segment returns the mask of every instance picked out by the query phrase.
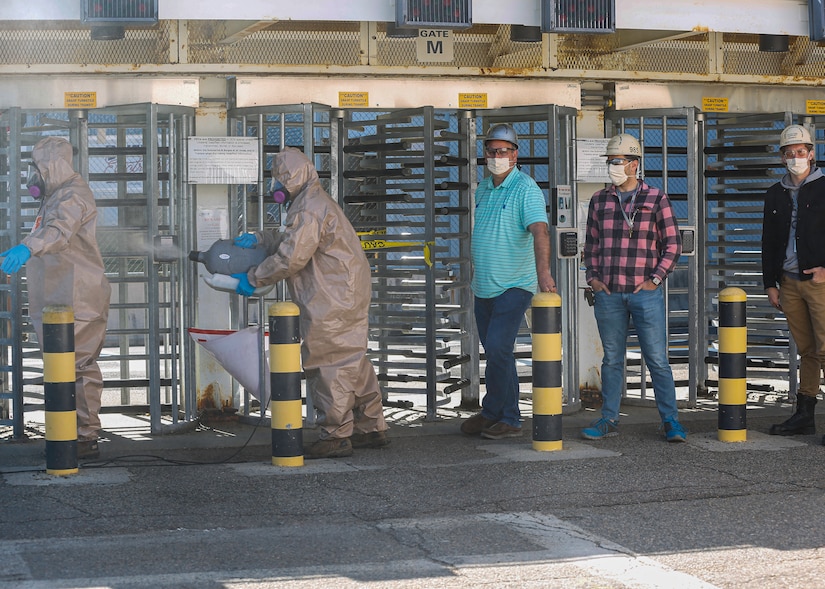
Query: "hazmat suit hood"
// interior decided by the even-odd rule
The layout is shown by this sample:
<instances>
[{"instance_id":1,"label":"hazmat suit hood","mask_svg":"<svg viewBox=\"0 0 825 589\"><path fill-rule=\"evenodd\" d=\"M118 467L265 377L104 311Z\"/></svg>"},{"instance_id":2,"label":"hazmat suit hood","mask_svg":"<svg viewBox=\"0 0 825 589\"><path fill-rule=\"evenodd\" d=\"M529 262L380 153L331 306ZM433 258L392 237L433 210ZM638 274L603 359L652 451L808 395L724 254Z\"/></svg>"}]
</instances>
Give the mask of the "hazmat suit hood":
<instances>
[{"instance_id":1,"label":"hazmat suit hood","mask_svg":"<svg viewBox=\"0 0 825 589\"><path fill-rule=\"evenodd\" d=\"M310 185L319 182L319 177L316 170L309 159L297 148L286 147L273 157L271 174L274 179L278 180L289 194L290 202L298 196Z\"/></svg>"},{"instance_id":2,"label":"hazmat suit hood","mask_svg":"<svg viewBox=\"0 0 825 589\"><path fill-rule=\"evenodd\" d=\"M38 169L46 188L44 198L54 193L57 188L80 174L73 170L73 148L67 140L61 137L47 137L36 144L32 152L32 160Z\"/></svg>"}]
</instances>

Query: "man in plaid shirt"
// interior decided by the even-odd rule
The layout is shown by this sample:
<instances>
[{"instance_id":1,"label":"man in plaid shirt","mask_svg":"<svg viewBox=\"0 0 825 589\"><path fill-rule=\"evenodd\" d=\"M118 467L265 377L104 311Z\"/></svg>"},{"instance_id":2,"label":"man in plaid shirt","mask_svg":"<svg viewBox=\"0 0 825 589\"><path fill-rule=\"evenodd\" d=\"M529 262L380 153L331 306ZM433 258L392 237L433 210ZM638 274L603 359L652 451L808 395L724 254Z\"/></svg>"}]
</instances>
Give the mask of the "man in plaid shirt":
<instances>
[{"instance_id":1,"label":"man in plaid shirt","mask_svg":"<svg viewBox=\"0 0 825 589\"><path fill-rule=\"evenodd\" d=\"M609 141L606 154L611 186L594 194L589 205L584 253L587 283L594 292L595 304L594 311L604 351L602 366L602 417L583 430L582 437L597 440L618 434L619 411L624 379L624 366L630 318L632 318L646 365L651 375L657 407L662 420L666 439L670 442L685 442L686 434L678 420L674 381L667 354L667 321L662 283L674 268L681 253L681 242L677 221L666 193L637 179L642 153L640 143L629 134L619 134Z\"/></svg>"}]
</instances>

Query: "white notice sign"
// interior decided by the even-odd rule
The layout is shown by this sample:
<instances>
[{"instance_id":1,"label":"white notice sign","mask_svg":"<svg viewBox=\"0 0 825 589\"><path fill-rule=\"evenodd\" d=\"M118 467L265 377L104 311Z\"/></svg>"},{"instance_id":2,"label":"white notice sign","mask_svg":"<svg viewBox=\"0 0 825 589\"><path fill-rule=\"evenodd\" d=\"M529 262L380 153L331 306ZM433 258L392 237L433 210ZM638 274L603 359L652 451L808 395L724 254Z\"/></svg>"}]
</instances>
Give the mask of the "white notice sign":
<instances>
[{"instance_id":1,"label":"white notice sign","mask_svg":"<svg viewBox=\"0 0 825 589\"><path fill-rule=\"evenodd\" d=\"M603 139L577 139L576 143L577 149L577 161L576 180L579 182L586 182L605 183L609 182L607 171L606 158L604 156L609 138Z\"/></svg>"},{"instance_id":2,"label":"white notice sign","mask_svg":"<svg viewBox=\"0 0 825 589\"><path fill-rule=\"evenodd\" d=\"M419 29L416 41L416 54L418 62L450 62L454 61L454 38L451 30L429 29Z\"/></svg>"},{"instance_id":3,"label":"white notice sign","mask_svg":"<svg viewBox=\"0 0 825 589\"><path fill-rule=\"evenodd\" d=\"M188 184L257 184L259 171L258 138L236 137L199 137L193 136L188 138Z\"/></svg>"}]
</instances>

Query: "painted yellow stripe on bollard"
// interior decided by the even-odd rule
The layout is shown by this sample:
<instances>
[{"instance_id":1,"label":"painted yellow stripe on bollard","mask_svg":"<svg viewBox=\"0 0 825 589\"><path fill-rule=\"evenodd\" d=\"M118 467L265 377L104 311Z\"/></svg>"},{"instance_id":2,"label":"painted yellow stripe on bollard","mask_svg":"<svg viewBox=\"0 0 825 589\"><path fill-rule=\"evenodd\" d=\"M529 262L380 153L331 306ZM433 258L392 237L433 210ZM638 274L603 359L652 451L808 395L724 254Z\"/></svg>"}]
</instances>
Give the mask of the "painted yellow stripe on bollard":
<instances>
[{"instance_id":1,"label":"painted yellow stripe on bollard","mask_svg":"<svg viewBox=\"0 0 825 589\"><path fill-rule=\"evenodd\" d=\"M718 327L720 353L724 349L724 353L737 354L743 354L747 353L747 327Z\"/></svg>"},{"instance_id":2,"label":"painted yellow stripe on bollard","mask_svg":"<svg viewBox=\"0 0 825 589\"><path fill-rule=\"evenodd\" d=\"M563 450L563 443L561 440L555 441L538 441L534 440L532 443L532 448L537 451L558 451Z\"/></svg>"},{"instance_id":3,"label":"painted yellow stripe on bollard","mask_svg":"<svg viewBox=\"0 0 825 589\"><path fill-rule=\"evenodd\" d=\"M534 414L551 415L561 414L563 405L562 398L562 392L561 388L533 388L533 408Z\"/></svg>"},{"instance_id":4,"label":"painted yellow stripe on bollard","mask_svg":"<svg viewBox=\"0 0 825 589\"><path fill-rule=\"evenodd\" d=\"M294 430L302 428L302 401L299 399L291 401L274 401L270 403L270 409L272 417L272 429Z\"/></svg>"},{"instance_id":5,"label":"painted yellow stripe on bollard","mask_svg":"<svg viewBox=\"0 0 825 589\"><path fill-rule=\"evenodd\" d=\"M558 361L561 357L562 342L561 333L534 333L532 336L532 357L534 361Z\"/></svg>"},{"instance_id":6,"label":"painted yellow stripe on bollard","mask_svg":"<svg viewBox=\"0 0 825 589\"><path fill-rule=\"evenodd\" d=\"M290 467L300 467L304 466L304 458L302 454L301 456L291 457L272 457L271 463L273 466Z\"/></svg>"},{"instance_id":7,"label":"painted yellow stripe on bollard","mask_svg":"<svg viewBox=\"0 0 825 589\"><path fill-rule=\"evenodd\" d=\"M284 301L273 303L269 306L269 315L271 319L273 316L286 317L298 317L300 314L300 310L296 304L288 301Z\"/></svg>"},{"instance_id":8,"label":"painted yellow stripe on bollard","mask_svg":"<svg viewBox=\"0 0 825 589\"><path fill-rule=\"evenodd\" d=\"M300 351L300 343L294 344L270 344L270 366L271 372L282 373L301 372Z\"/></svg>"},{"instance_id":9,"label":"painted yellow stripe on bollard","mask_svg":"<svg viewBox=\"0 0 825 589\"><path fill-rule=\"evenodd\" d=\"M43 312L43 319L44 323L55 324L74 324L74 316L72 307L65 305L52 305L45 308Z\"/></svg>"},{"instance_id":10,"label":"painted yellow stripe on bollard","mask_svg":"<svg viewBox=\"0 0 825 589\"><path fill-rule=\"evenodd\" d=\"M43 376L44 382L56 383L75 382L76 378L75 363L76 357L74 352L48 353L43 352L43 357Z\"/></svg>"},{"instance_id":11,"label":"painted yellow stripe on bollard","mask_svg":"<svg viewBox=\"0 0 825 589\"><path fill-rule=\"evenodd\" d=\"M77 439L77 420L76 411L52 411L48 413L50 418L45 425L45 439L51 441L71 441Z\"/></svg>"},{"instance_id":12,"label":"painted yellow stripe on bollard","mask_svg":"<svg viewBox=\"0 0 825 589\"><path fill-rule=\"evenodd\" d=\"M747 442L747 429L735 430L722 430L721 428L718 432L718 440L724 442Z\"/></svg>"},{"instance_id":13,"label":"painted yellow stripe on bollard","mask_svg":"<svg viewBox=\"0 0 825 589\"><path fill-rule=\"evenodd\" d=\"M746 379L719 379L718 403L722 405L745 405L747 402L747 386Z\"/></svg>"}]
</instances>

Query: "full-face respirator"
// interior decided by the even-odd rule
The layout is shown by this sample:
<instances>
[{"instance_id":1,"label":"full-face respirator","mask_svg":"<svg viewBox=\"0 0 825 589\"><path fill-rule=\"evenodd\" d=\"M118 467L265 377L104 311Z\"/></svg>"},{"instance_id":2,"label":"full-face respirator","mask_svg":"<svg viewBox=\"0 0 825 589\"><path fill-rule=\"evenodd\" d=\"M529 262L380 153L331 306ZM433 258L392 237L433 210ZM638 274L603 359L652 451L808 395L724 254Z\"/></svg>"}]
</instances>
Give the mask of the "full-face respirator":
<instances>
[{"instance_id":1,"label":"full-face respirator","mask_svg":"<svg viewBox=\"0 0 825 589\"><path fill-rule=\"evenodd\" d=\"M38 199L42 198L45 194L46 189L44 181L37 166L32 162L30 162L26 184L29 193L33 198Z\"/></svg>"}]
</instances>

